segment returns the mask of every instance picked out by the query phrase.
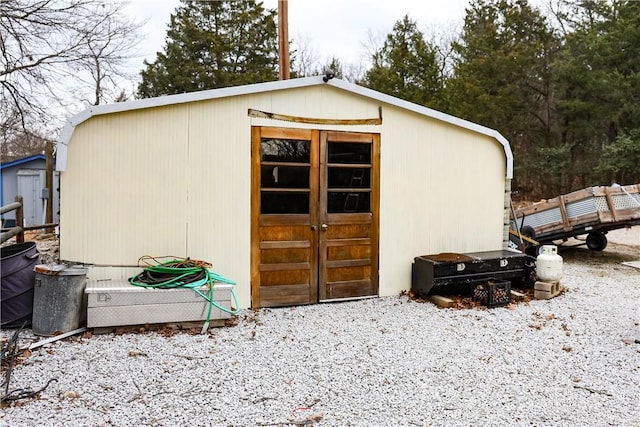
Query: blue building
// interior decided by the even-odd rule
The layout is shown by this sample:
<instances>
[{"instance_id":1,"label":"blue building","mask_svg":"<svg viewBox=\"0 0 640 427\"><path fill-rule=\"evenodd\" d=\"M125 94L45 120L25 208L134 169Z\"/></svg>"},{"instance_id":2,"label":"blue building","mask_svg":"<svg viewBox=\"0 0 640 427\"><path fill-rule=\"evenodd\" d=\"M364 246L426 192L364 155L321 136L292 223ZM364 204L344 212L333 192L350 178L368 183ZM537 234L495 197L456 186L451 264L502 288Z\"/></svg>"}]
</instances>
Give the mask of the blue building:
<instances>
[{"instance_id":1,"label":"blue building","mask_svg":"<svg viewBox=\"0 0 640 427\"><path fill-rule=\"evenodd\" d=\"M46 178L46 158L44 154L38 154L0 164L0 199L3 207L15 201L15 197L19 195L23 197L24 226L43 225L46 221L46 207L47 197ZM59 173L54 171L53 198L53 222L59 222ZM3 228L15 226L15 211L11 211L1 215Z\"/></svg>"}]
</instances>

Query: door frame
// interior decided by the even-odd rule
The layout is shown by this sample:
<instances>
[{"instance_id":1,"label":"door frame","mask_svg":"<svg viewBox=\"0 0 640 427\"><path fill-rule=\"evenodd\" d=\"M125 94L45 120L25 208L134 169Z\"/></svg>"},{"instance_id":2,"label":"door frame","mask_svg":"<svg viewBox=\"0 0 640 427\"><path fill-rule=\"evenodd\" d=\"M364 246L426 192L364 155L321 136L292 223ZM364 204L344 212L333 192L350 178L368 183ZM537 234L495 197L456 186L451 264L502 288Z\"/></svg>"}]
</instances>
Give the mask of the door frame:
<instances>
[{"instance_id":1,"label":"door frame","mask_svg":"<svg viewBox=\"0 0 640 427\"><path fill-rule=\"evenodd\" d=\"M361 298L368 298L379 294L379 274L378 270L379 262L379 230L380 198L379 185L380 163L380 134L367 132L331 131L322 131L320 135L320 189L320 196L319 222L334 227L343 227L347 226L356 227L369 224L370 235L364 238L360 237L351 239L347 238L334 239L329 237L329 233L321 233L319 239L318 288L319 302L328 302L340 300L351 300ZM370 192L370 212L329 213L327 199L329 186L328 179L329 168L328 159L328 148L330 142L367 143L371 145ZM351 267L356 268L361 267L366 268L367 264L370 271L369 278L362 280L351 280L352 285L359 282L363 285L368 285L371 291L366 295L341 298L330 295L327 288L331 285L328 270L332 268ZM329 251L340 246L357 246L361 243L370 247L371 252L368 259L345 261L328 260Z\"/></svg>"},{"instance_id":2,"label":"door frame","mask_svg":"<svg viewBox=\"0 0 640 427\"><path fill-rule=\"evenodd\" d=\"M311 304L319 302L373 297L379 294L379 271L380 159L380 133L288 128L267 126L251 126L251 145L252 149L251 164L251 301L252 308L261 307L261 273L274 266L262 264L262 250L274 248L304 248L309 246L309 289L307 302L300 301L282 304L287 305ZM269 138L309 139L310 143L309 215L291 214L280 214L272 216L261 213L261 141L265 136ZM327 175L328 168L327 159L328 139L337 141L371 143L370 204L370 211L358 213L328 213L326 197L328 188ZM366 296L359 296L344 298L327 298L320 280L327 280L327 249L328 233L320 231L320 223L363 225L370 224L369 234L366 239L348 238L341 241L331 240L330 247L364 244L370 245L369 292ZM283 221L297 228L296 236L293 241L261 241L261 227L278 226L283 224ZM277 269L289 269L294 270L304 263L284 262ZM338 265L360 265L366 260L355 260L351 262L328 261ZM305 233L302 227L306 227L309 233ZM299 296L290 298L293 302ZM301 232L305 235L300 239ZM324 184L325 190L320 190Z\"/></svg>"}]
</instances>

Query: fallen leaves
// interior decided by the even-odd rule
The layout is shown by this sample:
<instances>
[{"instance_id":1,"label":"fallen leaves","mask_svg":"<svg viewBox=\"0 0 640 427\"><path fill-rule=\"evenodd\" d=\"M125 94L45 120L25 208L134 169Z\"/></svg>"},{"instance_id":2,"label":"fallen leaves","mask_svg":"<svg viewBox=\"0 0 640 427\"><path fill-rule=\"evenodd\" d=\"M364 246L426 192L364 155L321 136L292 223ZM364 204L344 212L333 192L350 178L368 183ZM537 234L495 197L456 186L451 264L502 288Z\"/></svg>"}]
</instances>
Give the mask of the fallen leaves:
<instances>
[{"instance_id":1,"label":"fallen leaves","mask_svg":"<svg viewBox=\"0 0 640 427\"><path fill-rule=\"evenodd\" d=\"M68 390L60 394L60 399L75 399L80 397L80 394L77 392L73 390Z\"/></svg>"},{"instance_id":2,"label":"fallen leaves","mask_svg":"<svg viewBox=\"0 0 640 427\"><path fill-rule=\"evenodd\" d=\"M478 301L472 297L460 295L446 295L446 298L453 300L454 302L450 309L460 310L475 309L481 309L488 308L480 301ZM524 295L521 299L512 297L507 305L503 306L511 310L516 309L517 305L521 303L529 303L533 298L533 289L518 289L519 294ZM419 296L412 291L402 291L399 295L408 297L410 301L421 303L430 302L429 298L423 298Z\"/></svg>"}]
</instances>

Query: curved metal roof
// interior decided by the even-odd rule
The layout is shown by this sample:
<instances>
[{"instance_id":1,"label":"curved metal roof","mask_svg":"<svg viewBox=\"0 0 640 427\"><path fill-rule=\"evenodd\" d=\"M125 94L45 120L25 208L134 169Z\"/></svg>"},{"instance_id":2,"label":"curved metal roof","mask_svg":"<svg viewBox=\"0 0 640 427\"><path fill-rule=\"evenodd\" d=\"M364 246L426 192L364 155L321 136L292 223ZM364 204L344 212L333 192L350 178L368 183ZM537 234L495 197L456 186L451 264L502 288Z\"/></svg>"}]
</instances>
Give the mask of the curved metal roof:
<instances>
[{"instance_id":1,"label":"curved metal roof","mask_svg":"<svg viewBox=\"0 0 640 427\"><path fill-rule=\"evenodd\" d=\"M454 116L450 115L425 107L351 83L335 78L325 82L322 75L304 78L285 80L224 88L142 99L127 102L93 106L71 117L66 123L62 131L57 145L56 170L62 171L66 169L66 147L76 126L94 116L141 109L243 95L296 88L300 88L321 85L327 85L419 114L427 117L445 122L496 139L503 147L506 159L506 178L512 179L513 175L513 155L508 141L497 131Z\"/></svg>"}]
</instances>

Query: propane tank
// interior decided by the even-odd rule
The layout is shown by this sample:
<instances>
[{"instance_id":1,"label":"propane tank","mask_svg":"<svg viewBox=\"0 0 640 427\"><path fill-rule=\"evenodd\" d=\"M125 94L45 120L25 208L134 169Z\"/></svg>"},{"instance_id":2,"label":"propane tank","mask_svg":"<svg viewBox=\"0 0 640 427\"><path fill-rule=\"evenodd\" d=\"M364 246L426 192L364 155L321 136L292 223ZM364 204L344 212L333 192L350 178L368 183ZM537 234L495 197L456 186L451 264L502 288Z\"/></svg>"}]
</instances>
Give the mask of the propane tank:
<instances>
[{"instance_id":1,"label":"propane tank","mask_svg":"<svg viewBox=\"0 0 640 427\"><path fill-rule=\"evenodd\" d=\"M539 254L536 259L536 272L538 279L545 282L552 281L556 281L560 280L562 273L563 260L561 256L557 254L557 247L553 245L543 245L540 250Z\"/></svg>"}]
</instances>

